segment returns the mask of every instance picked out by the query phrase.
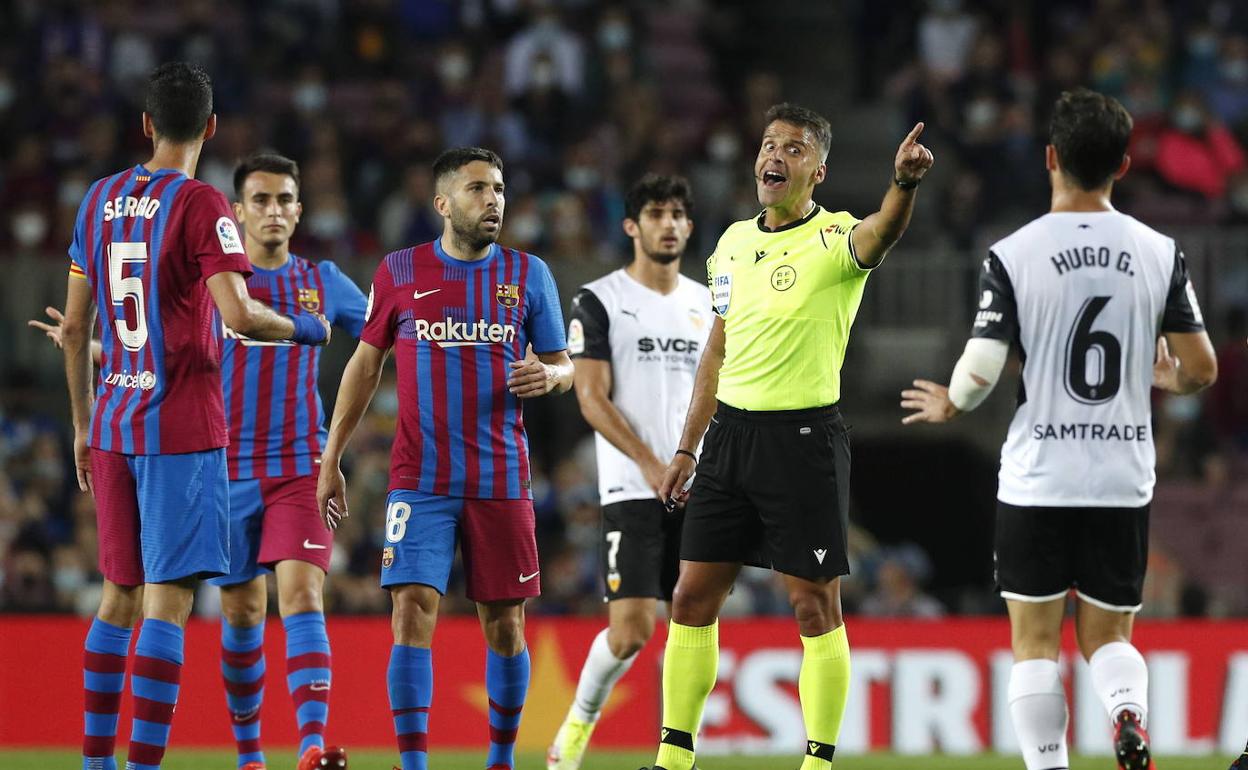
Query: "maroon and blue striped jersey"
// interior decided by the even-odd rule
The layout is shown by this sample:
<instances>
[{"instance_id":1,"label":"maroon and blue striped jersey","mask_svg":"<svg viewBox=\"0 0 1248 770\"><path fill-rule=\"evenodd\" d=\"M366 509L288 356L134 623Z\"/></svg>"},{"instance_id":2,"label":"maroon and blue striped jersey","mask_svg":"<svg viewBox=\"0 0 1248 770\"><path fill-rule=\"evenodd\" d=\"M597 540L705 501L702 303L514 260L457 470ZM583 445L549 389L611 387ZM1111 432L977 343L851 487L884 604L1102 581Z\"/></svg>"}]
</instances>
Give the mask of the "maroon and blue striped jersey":
<instances>
[{"instance_id":1,"label":"maroon and blue striped jersey","mask_svg":"<svg viewBox=\"0 0 1248 770\"><path fill-rule=\"evenodd\" d=\"M70 250L71 275L88 279L99 314L102 357L88 443L92 448L133 455L190 453L226 446L228 439L222 393L218 315L205 280L218 272L252 273L229 205L222 193L171 168L152 172L140 165L92 183L79 209Z\"/></svg>"},{"instance_id":2,"label":"maroon and blue striped jersey","mask_svg":"<svg viewBox=\"0 0 1248 770\"><path fill-rule=\"evenodd\" d=\"M437 241L388 254L375 274L362 341L384 351L394 347L398 382L399 412L391 459L390 487L456 497L507 499L531 498L528 448L520 400L508 391L509 363L523 359L530 344L535 353L559 352L567 347L556 285L547 264L535 256L495 244L486 258L471 263L453 259Z\"/></svg>"},{"instance_id":3,"label":"maroon and blue striped jersey","mask_svg":"<svg viewBox=\"0 0 1248 770\"><path fill-rule=\"evenodd\" d=\"M317 386L321 347L300 345L287 341L268 342L251 340L226 327L222 365L225 403L230 439L227 455L230 480L312 475L326 438L324 410ZM292 254L284 266L270 271L253 265L253 275L246 281L250 296L282 314L321 313L332 323L357 338L363 329L367 300L361 290L331 261L313 262Z\"/></svg>"}]
</instances>

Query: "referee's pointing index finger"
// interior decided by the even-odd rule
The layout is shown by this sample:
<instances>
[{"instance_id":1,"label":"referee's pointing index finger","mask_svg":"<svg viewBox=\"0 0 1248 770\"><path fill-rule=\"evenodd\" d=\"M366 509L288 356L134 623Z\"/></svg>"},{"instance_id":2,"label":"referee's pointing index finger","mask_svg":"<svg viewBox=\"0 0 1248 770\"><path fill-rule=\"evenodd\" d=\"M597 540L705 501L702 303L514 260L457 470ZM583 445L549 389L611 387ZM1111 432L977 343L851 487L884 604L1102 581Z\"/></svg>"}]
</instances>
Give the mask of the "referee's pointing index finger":
<instances>
[{"instance_id":1,"label":"referee's pointing index finger","mask_svg":"<svg viewBox=\"0 0 1248 770\"><path fill-rule=\"evenodd\" d=\"M923 132L925 124L919 121L907 136L903 142L903 144L908 145L916 142L921 133Z\"/></svg>"}]
</instances>

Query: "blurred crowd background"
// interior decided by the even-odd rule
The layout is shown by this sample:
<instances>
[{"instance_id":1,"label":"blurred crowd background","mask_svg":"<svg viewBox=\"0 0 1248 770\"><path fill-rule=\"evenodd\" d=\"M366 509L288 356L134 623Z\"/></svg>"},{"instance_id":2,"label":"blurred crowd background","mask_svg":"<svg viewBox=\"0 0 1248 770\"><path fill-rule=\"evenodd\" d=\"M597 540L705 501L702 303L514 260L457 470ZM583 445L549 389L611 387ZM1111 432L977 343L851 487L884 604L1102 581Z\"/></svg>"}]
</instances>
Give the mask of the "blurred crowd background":
<instances>
[{"instance_id":1,"label":"blurred crowd background","mask_svg":"<svg viewBox=\"0 0 1248 770\"><path fill-rule=\"evenodd\" d=\"M937 158L909 233L869 285L845 367L844 408L854 426L853 575L843 586L848 610L887 617L1002 612L991 583L991 528L997 452L1013 407L1013 383L1004 382L986 406L949 432L901 429L897 392L915 376L946 378L970 326L976 268L992 241L1047 209L1048 191L1043 162L1049 106L1063 89L1083 84L1118 96L1135 117L1131 171L1115 192L1117 207L1177 236L1188 257L1219 357L1220 382L1201 396L1155 399L1159 476L1145 613L1160 617L1248 614L1248 562L1235 547L1248 529L1248 155L1248 5L1230 0L995 0L768 2L541 0L11 0L0 4L0 508L0 611L91 613L99 595L93 502L76 489L60 354L23 322L63 303L67 246L79 200L92 180L149 157L139 118L144 77L161 60L198 61L213 76L220 131L205 147L198 175L232 196L232 167L246 153L270 147L301 162L303 214L294 251L312 259L334 259L363 286L386 251L434 238L442 228L432 206L431 160L449 145L488 145L505 158L508 195L504 240L550 262L565 300L583 283L619 266L630 252L619 225L628 184L647 171L685 174L694 183L696 232L683 266L695 278L725 224L757 213L751 169L766 107L787 98L812 106L832 119L835 137L819 202L863 216L874 210L888 183L897 142L918 119ZM571 395L527 406L545 592L532 611L569 614L600 612L599 525L592 442ZM333 613L385 612L390 598L376 586L389 448L398 404L391 372L349 454L352 517L338 535L327 599ZM790 612L777 582L762 571L746 571L726 610L730 614ZM337 337L324 359L322 390L329 408L352 341ZM468 610L457 582L444 605L449 612ZM204 589L196 611L216 612L215 590Z\"/></svg>"}]
</instances>

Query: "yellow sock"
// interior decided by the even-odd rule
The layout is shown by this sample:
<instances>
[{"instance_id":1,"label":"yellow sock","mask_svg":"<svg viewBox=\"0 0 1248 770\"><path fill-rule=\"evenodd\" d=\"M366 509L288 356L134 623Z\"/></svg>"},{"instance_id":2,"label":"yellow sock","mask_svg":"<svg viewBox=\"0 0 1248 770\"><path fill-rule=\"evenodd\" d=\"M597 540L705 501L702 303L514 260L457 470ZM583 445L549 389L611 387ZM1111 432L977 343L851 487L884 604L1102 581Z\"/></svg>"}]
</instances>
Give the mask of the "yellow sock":
<instances>
[{"instance_id":1,"label":"yellow sock","mask_svg":"<svg viewBox=\"0 0 1248 770\"><path fill-rule=\"evenodd\" d=\"M799 694L807 736L807 751L800 770L830 770L832 757L845 710L850 678L850 653L845 627L841 626L818 637L800 637L804 648L798 683Z\"/></svg>"},{"instance_id":2,"label":"yellow sock","mask_svg":"<svg viewBox=\"0 0 1248 770\"><path fill-rule=\"evenodd\" d=\"M694 738L697 734L706 700L715 684L718 665L718 622L705 626L684 626L673 621L669 625L669 632L664 654L663 673L663 713L660 745L655 763L656 767L668 770L691 770L694 759Z\"/></svg>"}]
</instances>

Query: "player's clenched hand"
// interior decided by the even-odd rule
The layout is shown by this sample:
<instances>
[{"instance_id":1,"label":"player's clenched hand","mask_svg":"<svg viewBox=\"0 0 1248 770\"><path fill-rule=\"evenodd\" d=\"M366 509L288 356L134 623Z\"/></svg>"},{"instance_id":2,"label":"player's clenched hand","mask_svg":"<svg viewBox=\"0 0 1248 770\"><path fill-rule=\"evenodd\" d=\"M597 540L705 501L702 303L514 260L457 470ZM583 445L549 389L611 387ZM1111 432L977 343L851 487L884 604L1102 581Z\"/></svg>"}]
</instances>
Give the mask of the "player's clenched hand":
<instances>
[{"instance_id":1,"label":"player's clenched hand","mask_svg":"<svg viewBox=\"0 0 1248 770\"><path fill-rule=\"evenodd\" d=\"M1153 369L1153 387L1172 392L1179 392L1178 374L1180 365L1179 359L1171 354L1165 337L1159 337L1157 342L1155 363Z\"/></svg>"},{"instance_id":2,"label":"player's clenched hand","mask_svg":"<svg viewBox=\"0 0 1248 770\"><path fill-rule=\"evenodd\" d=\"M53 323L47 323L32 319L27 322L28 326L34 328L42 330L46 335L58 348L62 348L62 329L64 317L60 310L54 307L49 306L44 308L47 316L52 319Z\"/></svg>"},{"instance_id":3,"label":"player's clenched hand","mask_svg":"<svg viewBox=\"0 0 1248 770\"><path fill-rule=\"evenodd\" d=\"M74 451L76 470L79 487L83 492L93 492L90 449L87 444L87 436L85 432L75 432Z\"/></svg>"},{"instance_id":4,"label":"player's clenched hand","mask_svg":"<svg viewBox=\"0 0 1248 770\"><path fill-rule=\"evenodd\" d=\"M639 465L646 483L661 502L667 500L660 493L666 475L667 467L662 462L652 455L647 460L643 461Z\"/></svg>"},{"instance_id":5,"label":"player's clenched hand","mask_svg":"<svg viewBox=\"0 0 1248 770\"><path fill-rule=\"evenodd\" d=\"M536 359L524 359L510 362L511 373L507 380L507 385L510 392L519 398L531 398L548 394L557 384L557 371L555 367L547 365Z\"/></svg>"},{"instance_id":6,"label":"player's clenched hand","mask_svg":"<svg viewBox=\"0 0 1248 770\"><path fill-rule=\"evenodd\" d=\"M331 335L332 328L329 319L324 315L317 312L316 316L323 326L325 331L324 340L318 345L328 345Z\"/></svg>"},{"instance_id":7,"label":"player's clenched hand","mask_svg":"<svg viewBox=\"0 0 1248 770\"><path fill-rule=\"evenodd\" d=\"M902 142L896 155L895 162L895 168L896 178L904 182L913 182L921 179L934 162L934 157L930 150L917 141L924 128L924 123L919 121Z\"/></svg>"},{"instance_id":8,"label":"player's clenched hand","mask_svg":"<svg viewBox=\"0 0 1248 770\"><path fill-rule=\"evenodd\" d=\"M677 453L668 464L658 491L658 497L667 506L668 510L672 510L678 505L683 505L688 496L688 492L685 488L696 469L696 463L694 459L683 453Z\"/></svg>"},{"instance_id":9,"label":"player's clenched hand","mask_svg":"<svg viewBox=\"0 0 1248 770\"><path fill-rule=\"evenodd\" d=\"M338 462L322 458L317 487L317 496L318 508L323 521L329 530L335 530L343 519L349 516L346 499L346 486L345 479Z\"/></svg>"},{"instance_id":10,"label":"player's clenched hand","mask_svg":"<svg viewBox=\"0 0 1248 770\"><path fill-rule=\"evenodd\" d=\"M904 409L912 409L913 413L903 418L903 424L926 423L944 423L956 417L960 412L949 399L947 387L925 380L915 380L913 383L916 389L903 389L901 405Z\"/></svg>"}]
</instances>

